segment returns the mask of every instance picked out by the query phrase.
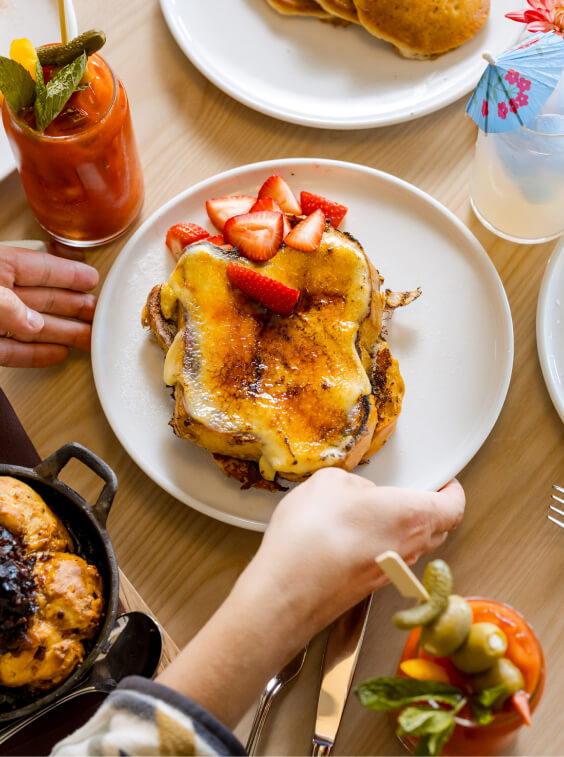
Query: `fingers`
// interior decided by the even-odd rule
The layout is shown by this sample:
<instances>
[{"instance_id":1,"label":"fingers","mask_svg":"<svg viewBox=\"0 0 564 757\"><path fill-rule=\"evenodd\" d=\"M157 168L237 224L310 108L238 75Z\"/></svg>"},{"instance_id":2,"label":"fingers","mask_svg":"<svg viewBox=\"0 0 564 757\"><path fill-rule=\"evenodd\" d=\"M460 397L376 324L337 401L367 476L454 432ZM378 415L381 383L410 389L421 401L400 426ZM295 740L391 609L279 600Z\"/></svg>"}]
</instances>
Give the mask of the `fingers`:
<instances>
[{"instance_id":1,"label":"fingers","mask_svg":"<svg viewBox=\"0 0 564 757\"><path fill-rule=\"evenodd\" d=\"M0 338L0 365L10 367L43 367L56 364L66 359L69 351L68 348L54 344L27 344L10 339Z\"/></svg>"},{"instance_id":2,"label":"fingers","mask_svg":"<svg viewBox=\"0 0 564 757\"><path fill-rule=\"evenodd\" d=\"M45 344L50 344L63 345L67 347L72 347L83 350L90 350L91 328L90 324L81 321L73 320L68 320L51 315L44 315L44 325L40 332L31 336L24 335L17 337L20 342L33 342Z\"/></svg>"},{"instance_id":3,"label":"fingers","mask_svg":"<svg viewBox=\"0 0 564 757\"><path fill-rule=\"evenodd\" d=\"M464 513L465 503L465 494L463 488L457 479L452 479L448 484L439 491L433 494L434 508L433 516L435 521L434 533L437 534L454 530L460 522Z\"/></svg>"},{"instance_id":4,"label":"fingers","mask_svg":"<svg viewBox=\"0 0 564 757\"><path fill-rule=\"evenodd\" d=\"M97 298L94 295L47 287L15 287L14 291L27 306L41 313L49 313L72 318L91 323L93 318Z\"/></svg>"},{"instance_id":5,"label":"fingers","mask_svg":"<svg viewBox=\"0 0 564 757\"><path fill-rule=\"evenodd\" d=\"M44 318L37 312L27 307L14 292L9 289L4 287L0 287L0 336L4 336L8 334L17 338L24 338L33 339L44 326Z\"/></svg>"},{"instance_id":6,"label":"fingers","mask_svg":"<svg viewBox=\"0 0 564 757\"><path fill-rule=\"evenodd\" d=\"M97 285L99 277L96 269L79 261L71 260L41 252L32 252L12 247L0 247L0 285L7 286L41 286L86 291L92 289Z\"/></svg>"}]
</instances>

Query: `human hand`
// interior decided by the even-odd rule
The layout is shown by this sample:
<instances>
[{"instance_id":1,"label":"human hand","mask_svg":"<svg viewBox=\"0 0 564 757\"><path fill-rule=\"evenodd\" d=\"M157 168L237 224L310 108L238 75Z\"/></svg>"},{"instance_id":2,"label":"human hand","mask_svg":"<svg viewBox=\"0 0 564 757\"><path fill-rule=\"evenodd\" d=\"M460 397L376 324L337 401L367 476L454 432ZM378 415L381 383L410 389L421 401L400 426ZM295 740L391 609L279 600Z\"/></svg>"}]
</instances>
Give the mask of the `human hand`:
<instances>
[{"instance_id":1,"label":"human hand","mask_svg":"<svg viewBox=\"0 0 564 757\"><path fill-rule=\"evenodd\" d=\"M326 469L318 472L287 495L279 502L257 553L239 578L229 596L204 627L159 677L159 681L189 696L233 728L268 680L312 637L340 615L386 581L374 558L387 549L394 549L410 562L441 544L447 532L455 528L463 514L465 499L462 487L455 479L437 493L377 486L363 478L339 469Z\"/></svg>"},{"instance_id":2,"label":"human hand","mask_svg":"<svg viewBox=\"0 0 564 757\"><path fill-rule=\"evenodd\" d=\"M342 613L387 581L375 561L376 556L389 549L395 550L410 564L423 554L434 550L459 523L463 515L465 499L462 487L455 479L439 492L425 492L389 487L379 487L366 479L336 468L330 468L318 472L291 492L278 504L259 550L241 578L242 583L265 597L262 612L271 605L275 613L277 597L284 603L286 615L293 613L292 623L306 638L314 635Z\"/></svg>"},{"instance_id":3,"label":"human hand","mask_svg":"<svg viewBox=\"0 0 564 757\"><path fill-rule=\"evenodd\" d=\"M98 285L98 272L93 268L83 263L58 257L45 253L0 245L0 365L15 367L39 367L57 363L67 358L70 346L85 350L90 347L91 325L96 302L94 295L85 293Z\"/></svg>"}]
</instances>

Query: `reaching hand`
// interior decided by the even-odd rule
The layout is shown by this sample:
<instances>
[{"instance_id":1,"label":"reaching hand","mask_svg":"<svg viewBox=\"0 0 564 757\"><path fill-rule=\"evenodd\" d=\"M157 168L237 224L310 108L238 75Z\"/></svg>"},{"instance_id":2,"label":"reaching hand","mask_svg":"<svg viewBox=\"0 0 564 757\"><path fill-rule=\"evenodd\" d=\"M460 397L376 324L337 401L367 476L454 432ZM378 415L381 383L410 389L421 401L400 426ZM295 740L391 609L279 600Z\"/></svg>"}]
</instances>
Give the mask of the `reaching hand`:
<instances>
[{"instance_id":1,"label":"reaching hand","mask_svg":"<svg viewBox=\"0 0 564 757\"><path fill-rule=\"evenodd\" d=\"M234 726L269 678L291 658L303 644L344 612L386 581L374 559L385 550L394 549L410 562L440 545L448 532L457 526L463 514L465 499L462 487L455 479L439 492L424 492L388 487L379 487L363 478L339 469L324 469L286 495L278 504L259 550L240 577L228 598L205 626L159 677L160 681L190 696L230 726ZM237 691L235 696L225 694Z\"/></svg>"},{"instance_id":2,"label":"reaching hand","mask_svg":"<svg viewBox=\"0 0 564 757\"><path fill-rule=\"evenodd\" d=\"M57 363L67 358L70 346L88 351L90 346L91 324L96 302L94 295L85 293L98 285L98 274L95 269L83 263L54 256L50 254L0 245L0 365L16 367L39 367Z\"/></svg>"}]
</instances>

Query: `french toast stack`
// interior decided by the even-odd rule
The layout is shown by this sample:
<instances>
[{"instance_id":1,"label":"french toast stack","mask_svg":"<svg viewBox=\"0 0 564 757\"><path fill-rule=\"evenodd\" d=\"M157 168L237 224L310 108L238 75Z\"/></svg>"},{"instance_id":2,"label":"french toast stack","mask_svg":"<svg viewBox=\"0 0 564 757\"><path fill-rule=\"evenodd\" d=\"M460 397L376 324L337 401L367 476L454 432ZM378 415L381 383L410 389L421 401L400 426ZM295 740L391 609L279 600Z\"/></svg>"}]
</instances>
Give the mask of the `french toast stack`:
<instances>
[{"instance_id":1,"label":"french toast stack","mask_svg":"<svg viewBox=\"0 0 564 757\"><path fill-rule=\"evenodd\" d=\"M327 223L317 250L308 253L284 244L274 257L264 262L249 260L232 249L225 249L205 240L186 247L167 283L152 288L143 312L142 323L151 329L165 353L164 381L173 388L175 405L171 426L176 434L208 449L227 474L239 480L244 487L253 486L273 490L280 487L279 478L300 481L322 467L335 466L350 470L377 451L393 433L401 408L404 386L398 366L381 334L385 310L412 300L419 292L395 299L381 292L382 279L357 241ZM234 261L301 293L290 316L273 313L231 284L227 268Z\"/></svg>"},{"instance_id":2,"label":"french toast stack","mask_svg":"<svg viewBox=\"0 0 564 757\"><path fill-rule=\"evenodd\" d=\"M335 23L352 22L362 26L373 35L392 44L400 55L414 59L431 59L458 47L477 33L485 23L489 14L490 0L403 0L397 3L386 0L266 0L275 10L287 15L311 15Z\"/></svg>"}]
</instances>

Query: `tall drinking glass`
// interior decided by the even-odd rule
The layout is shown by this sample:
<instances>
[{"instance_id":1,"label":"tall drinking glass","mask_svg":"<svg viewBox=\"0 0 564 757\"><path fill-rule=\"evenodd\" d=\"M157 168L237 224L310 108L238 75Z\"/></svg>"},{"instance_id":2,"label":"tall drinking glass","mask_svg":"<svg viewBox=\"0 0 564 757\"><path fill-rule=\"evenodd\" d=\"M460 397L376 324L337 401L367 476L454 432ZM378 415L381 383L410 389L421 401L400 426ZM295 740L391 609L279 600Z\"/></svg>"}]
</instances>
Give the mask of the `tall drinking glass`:
<instances>
[{"instance_id":1,"label":"tall drinking glass","mask_svg":"<svg viewBox=\"0 0 564 757\"><path fill-rule=\"evenodd\" d=\"M111 241L121 235L136 218L142 206L144 191L142 172L130 116L128 99L122 84L101 56L93 55L89 58L90 82L86 88L73 94L63 110L44 132L39 132L19 114L13 113L5 100L2 109L3 122L30 206L41 226L58 241L77 247L90 247Z\"/></svg>"}]
</instances>

